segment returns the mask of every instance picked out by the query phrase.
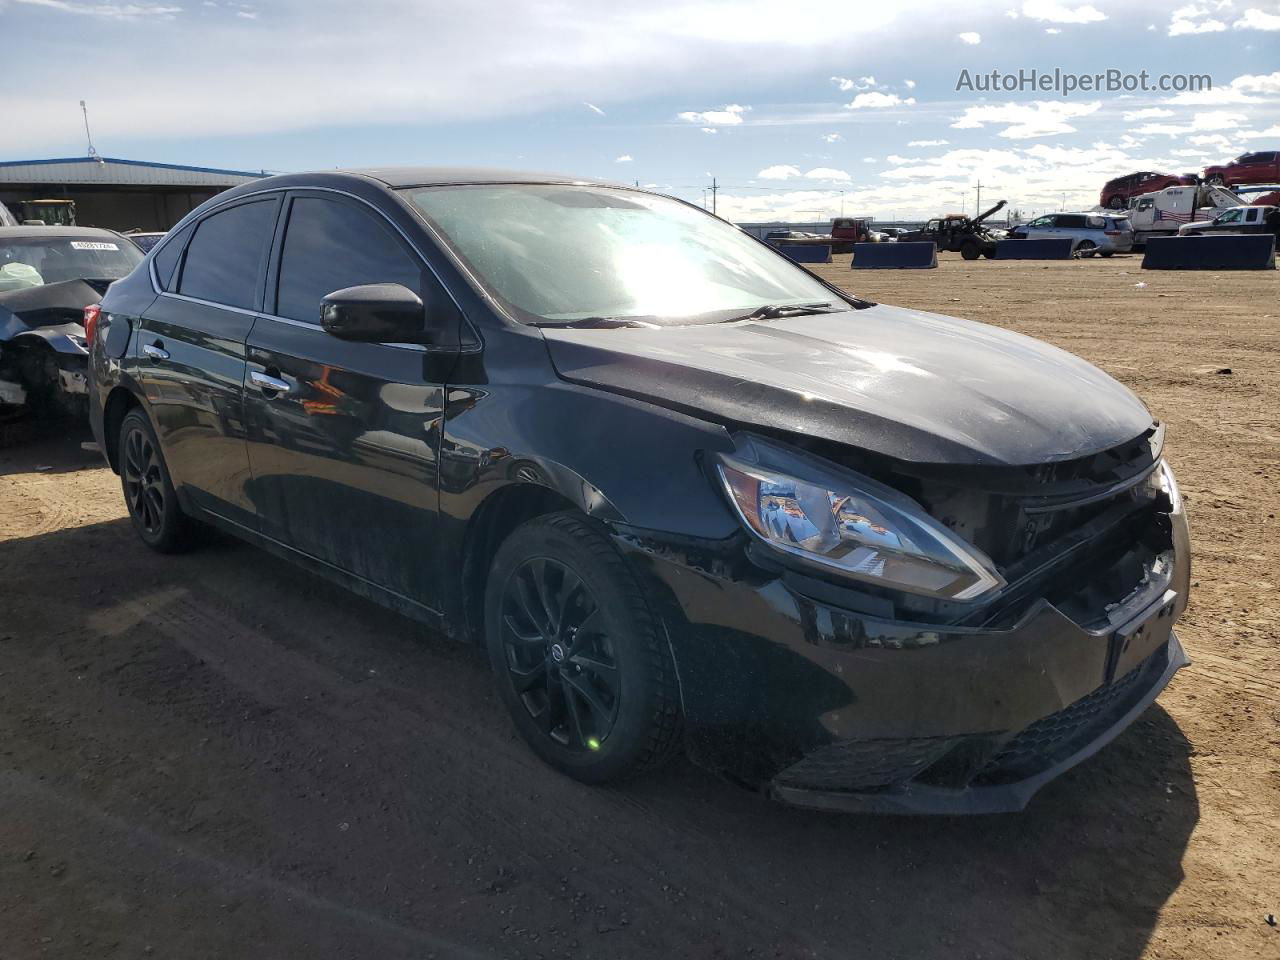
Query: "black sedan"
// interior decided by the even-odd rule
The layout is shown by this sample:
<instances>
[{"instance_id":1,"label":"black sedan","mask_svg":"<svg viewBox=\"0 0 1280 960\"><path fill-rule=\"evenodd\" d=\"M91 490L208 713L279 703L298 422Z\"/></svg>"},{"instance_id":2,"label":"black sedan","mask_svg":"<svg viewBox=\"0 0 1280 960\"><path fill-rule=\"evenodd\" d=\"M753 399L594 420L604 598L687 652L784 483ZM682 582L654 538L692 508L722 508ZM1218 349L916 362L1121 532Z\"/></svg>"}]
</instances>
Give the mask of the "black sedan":
<instances>
[{"instance_id":1,"label":"black sedan","mask_svg":"<svg viewBox=\"0 0 1280 960\"><path fill-rule=\"evenodd\" d=\"M91 347L91 418L142 541L160 551L190 547L204 524L219 527L486 649L516 728L545 761L583 782L609 781L653 767L682 747L695 761L792 803L851 810L961 812L1019 810L1042 784L1100 748L1136 719L1186 661L1172 627L1188 601L1188 533L1179 492L1163 455L1164 431L1134 394L1086 362L1048 345L985 325L862 301L822 282L760 242L694 206L640 190L552 175L414 168L291 175L256 181L219 195L190 214L105 301Z\"/></svg>"}]
</instances>

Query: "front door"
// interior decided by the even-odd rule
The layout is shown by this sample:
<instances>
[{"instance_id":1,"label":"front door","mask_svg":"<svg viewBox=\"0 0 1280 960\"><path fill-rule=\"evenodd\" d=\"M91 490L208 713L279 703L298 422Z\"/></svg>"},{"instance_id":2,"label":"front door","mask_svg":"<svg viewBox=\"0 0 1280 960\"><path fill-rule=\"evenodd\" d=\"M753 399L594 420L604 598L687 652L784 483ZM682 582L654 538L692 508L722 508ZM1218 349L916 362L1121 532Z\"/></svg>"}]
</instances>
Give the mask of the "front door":
<instances>
[{"instance_id":1,"label":"front door","mask_svg":"<svg viewBox=\"0 0 1280 960\"><path fill-rule=\"evenodd\" d=\"M442 296L419 258L381 215L361 202L330 194L299 192L291 195L277 242L276 266L268 280L268 305L249 338L246 398L253 494L264 533L308 555L415 602L436 609L433 549L438 506L437 468L444 385L428 378L427 352L413 345L354 343L329 336L319 325L320 299L334 290L368 283L400 283L426 298Z\"/></svg>"},{"instance_id":2,"label":"front door","mask_svg":"<svg viewBox=\"0 0 1280 960\"><path fill-rule=\"evenodd\" d=\"M154 259L163 292L143 316L137 338L136 375L147 401L174 483L192 504L256 529L255 508L248 491L250 476L244 424L243 393L246 342L261 303L263 279L281 197L272 195L242 201L212 213L167 242Z\"/></svg>"}]
</instances>

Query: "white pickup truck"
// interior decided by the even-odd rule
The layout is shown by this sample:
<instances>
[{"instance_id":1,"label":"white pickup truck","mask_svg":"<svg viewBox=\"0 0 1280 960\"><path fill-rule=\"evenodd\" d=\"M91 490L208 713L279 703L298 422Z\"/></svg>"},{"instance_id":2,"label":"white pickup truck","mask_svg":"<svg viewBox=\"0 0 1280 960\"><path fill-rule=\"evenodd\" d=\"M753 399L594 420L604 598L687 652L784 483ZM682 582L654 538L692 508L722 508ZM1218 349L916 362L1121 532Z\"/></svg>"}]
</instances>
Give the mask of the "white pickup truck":
<instances>
[{"instance_id":1,"label":"white pickup truck","mask_svg":"<svg viewBox=\"0 0 1280 960\"><path fill-rule=\"evenodd\" d=\"M1188 223L1211 220L1222 211L1241 205L1241 198L1229 189L1219 186L1202 184L1193 186L1174 186L1130 199L1128 215L1135 234L1134 246L1143 246L1147 237L1176 235Z\"/></svg>"},{"instance_id":2,"label":"white pickup truck","mask_svg":"<svg viewBox=\"0 0 1280 960\"><path fill-rule=\"evenodd\" d=\"M1224 234L1273 233L1280 235L1280 208L1269 205L1238 205L1222 212L1212 220L1196 221L1182 225L1178 231L1178 236L1190 236Z\"/></svg>"}]
</instances>

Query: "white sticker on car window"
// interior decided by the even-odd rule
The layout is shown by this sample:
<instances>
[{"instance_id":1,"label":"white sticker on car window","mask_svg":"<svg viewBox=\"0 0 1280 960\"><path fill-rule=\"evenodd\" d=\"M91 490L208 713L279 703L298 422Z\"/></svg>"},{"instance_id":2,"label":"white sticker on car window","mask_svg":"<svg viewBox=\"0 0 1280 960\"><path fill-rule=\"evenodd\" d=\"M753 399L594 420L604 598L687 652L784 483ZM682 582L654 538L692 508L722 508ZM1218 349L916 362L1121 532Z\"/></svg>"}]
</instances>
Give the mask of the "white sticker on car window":
<instances>
[{"instance_id":1,"label":"white sticker on car window","mask_svg":"<svg viewBox=\"0 0 1280 960\"><path fill-rule=\"evenodd\" d=\"M85 241L71 241L71 248L78 250L91 250L118 251L119 247L115 243L107 242Z\"/></svg>"}]
</instances>

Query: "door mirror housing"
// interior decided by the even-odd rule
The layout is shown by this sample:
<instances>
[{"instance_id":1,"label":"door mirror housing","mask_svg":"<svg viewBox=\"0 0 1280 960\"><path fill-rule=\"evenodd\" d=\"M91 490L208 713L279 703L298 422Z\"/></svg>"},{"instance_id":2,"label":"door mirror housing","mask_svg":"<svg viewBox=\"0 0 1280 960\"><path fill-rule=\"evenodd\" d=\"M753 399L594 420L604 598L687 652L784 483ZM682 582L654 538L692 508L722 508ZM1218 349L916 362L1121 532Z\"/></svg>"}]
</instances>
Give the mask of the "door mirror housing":
<instances>
[{"instance_id":1,"label":"door mirror housing","mask_svg":"<svg viewBox=\"0 0 1280 960\"><path fill-rule=\"evenodd\" d=\"M420 297L403 285L394 283L381 283L356 286L333 291L321 300L321 325L326 332L341 339L358 342L427 344L432 342L432 331L427 328L427 312Z\"/></svg>"}]
</instances>

